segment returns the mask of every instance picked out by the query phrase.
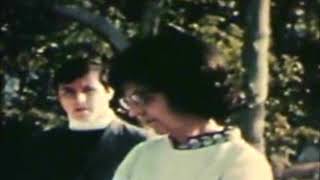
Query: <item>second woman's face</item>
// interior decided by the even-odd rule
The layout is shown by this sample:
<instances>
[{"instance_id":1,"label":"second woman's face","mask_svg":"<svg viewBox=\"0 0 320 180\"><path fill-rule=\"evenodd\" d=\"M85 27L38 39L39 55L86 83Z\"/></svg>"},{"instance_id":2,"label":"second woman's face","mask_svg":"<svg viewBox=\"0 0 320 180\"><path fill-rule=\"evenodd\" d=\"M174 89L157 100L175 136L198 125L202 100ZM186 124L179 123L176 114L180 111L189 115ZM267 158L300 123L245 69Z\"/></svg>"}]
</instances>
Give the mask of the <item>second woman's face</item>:
<instances>
[{"instance_id":1,"label":"second woman's face","mask_svg":"<svg viewBox=\"0 0 320 180\"><path fill-rule=\"evenodd\" d=\"M176 114L170 107L166 98L163 94L159 93L155 93L149 92L141 87L135 84L130 83L124 86L124 97L120 99L120 103L127 112L129 116L137 119L148 126L154 129L157 133L161 134L165 134L169 133L173 131L179 127L181 123L175 118Z\"/></svg>"},{"instance_id":2,"label":"second woman's face","mask_svg":"<svg viewBox=\"0 0 320 180\"><path fill-rule=\"evenodd\" d=\"M95 121L99 120L107 114L109 109L107 103L111 99L113 94L109 88L108 90L100 80L99 76L100 76L99 72L95 71L91 71L82 77L80 77L73 81L72 82L59 85L58 92L58 99L69 118L80 121Z\"/></svg>"}]
</instances>

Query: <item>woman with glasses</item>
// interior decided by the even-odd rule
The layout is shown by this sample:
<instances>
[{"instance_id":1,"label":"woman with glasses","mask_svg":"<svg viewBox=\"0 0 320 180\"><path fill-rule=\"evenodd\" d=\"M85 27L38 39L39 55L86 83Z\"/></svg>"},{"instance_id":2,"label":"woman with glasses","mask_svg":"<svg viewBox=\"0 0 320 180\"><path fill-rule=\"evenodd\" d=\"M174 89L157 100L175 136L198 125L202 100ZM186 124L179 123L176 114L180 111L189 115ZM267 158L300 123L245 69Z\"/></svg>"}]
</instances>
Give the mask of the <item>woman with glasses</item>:
<instances>
[{"instance_id":1,"label":"woman with glasses","mask_svg":"<svg viewBox=\"0 0 320 180\"><path fill-rule=\"evenodd\" d=\"M113 60L110 73L110 81L116 92L122 96L119 100L122 109L130 116L153 128L158 133L162 135L157 138L141 143L130 152L117 170L114 180L248 180L272 180L271 169L265 157L249 145L241 138L239 130L235 128L224 127L215 122L224 120L230 111L228 99L230 87L226 83L227 76L216 49L207 45L198 39L184 32L178 31L172 28L168 28L157 35L138 41Z\"/></svg>"}]
</instances>

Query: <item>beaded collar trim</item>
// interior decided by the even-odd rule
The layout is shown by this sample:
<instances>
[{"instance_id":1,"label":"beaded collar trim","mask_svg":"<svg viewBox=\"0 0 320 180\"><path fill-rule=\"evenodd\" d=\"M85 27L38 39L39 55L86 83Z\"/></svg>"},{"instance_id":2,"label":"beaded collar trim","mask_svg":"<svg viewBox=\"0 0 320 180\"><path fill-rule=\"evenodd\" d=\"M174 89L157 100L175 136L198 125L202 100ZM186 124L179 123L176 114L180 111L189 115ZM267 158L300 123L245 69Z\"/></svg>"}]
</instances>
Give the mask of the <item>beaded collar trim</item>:
<instances>
[{"instance_id":1,"label":"beaded collar trim","mask_svg":"<svg viewBox=\"0 0 320 180\"><path fill-rule=\"evenodd\" d=\"M203 134L195 136L189 137L186 142L182 143L179 143L176 139L171 136L169 136L169 138L174 148L174 149L183 150L198 149L214 145L220 143L228 141L230 136L230 130L232 130L232 127L227 126L221 131L219 131L208 133Z\"/></svg>"}]
</instances>

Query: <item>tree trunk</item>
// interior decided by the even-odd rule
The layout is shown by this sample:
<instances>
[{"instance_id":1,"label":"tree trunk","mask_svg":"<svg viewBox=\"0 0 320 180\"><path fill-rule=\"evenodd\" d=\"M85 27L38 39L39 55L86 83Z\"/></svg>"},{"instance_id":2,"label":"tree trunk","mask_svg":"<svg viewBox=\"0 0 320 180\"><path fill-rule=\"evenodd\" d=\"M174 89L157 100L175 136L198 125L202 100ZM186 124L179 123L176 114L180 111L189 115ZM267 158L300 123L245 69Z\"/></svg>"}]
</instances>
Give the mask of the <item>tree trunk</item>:
<instances>
[{"instance_id":1,"label":"tree trunk","mask_svg":"<svg viewBox=\"0 0 320 180\"><path fill-rule=\"evenodd\" d=\"M268 54L270 30L270 24L269 20L270 12L270 0L250 0L248 6L246 20L247 27L245 37L245 39L242 57L243 65L245 69L244 81L247 104L246 110L241 118L242 122L240 124L245 139L260 151L264 152L264 142L263 138L265 113L265 109L264 104L266 100L268 92Z\"/></svg>"},{"instance_id":2,"label":"tree trunk","mask_svg":"<svg viewBox=\"0 0 320 180\"><path fill-rule=\"evenodd\" d=\"M289 179L294 177L297 178L309 177L309 178L313 176L319 176L320 174L320 162L308 162L310 163L296 164L289 168L284 170L278 174L277 173L277 178L280 179Z\"/></svg>"}]
</instances>

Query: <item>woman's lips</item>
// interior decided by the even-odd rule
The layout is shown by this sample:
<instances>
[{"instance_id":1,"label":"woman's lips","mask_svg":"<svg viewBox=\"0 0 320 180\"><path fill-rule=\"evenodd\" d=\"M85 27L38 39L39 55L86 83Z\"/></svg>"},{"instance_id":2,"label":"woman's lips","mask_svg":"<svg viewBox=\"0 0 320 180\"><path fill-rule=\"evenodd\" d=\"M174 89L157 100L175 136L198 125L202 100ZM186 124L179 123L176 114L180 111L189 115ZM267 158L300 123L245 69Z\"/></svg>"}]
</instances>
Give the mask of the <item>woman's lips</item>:
<instances>
[{"instance_id":1,"label":"woman's lips","mask_svg":"<svg viewBox=\"0 0 320 180\"><path fill-rule=\"evenodd\" d=\"M75 111L75 112L79 112L88 111L88 108L84 107L78 107L80 108L76 108Z\"/></svg>"}]
</instances>

